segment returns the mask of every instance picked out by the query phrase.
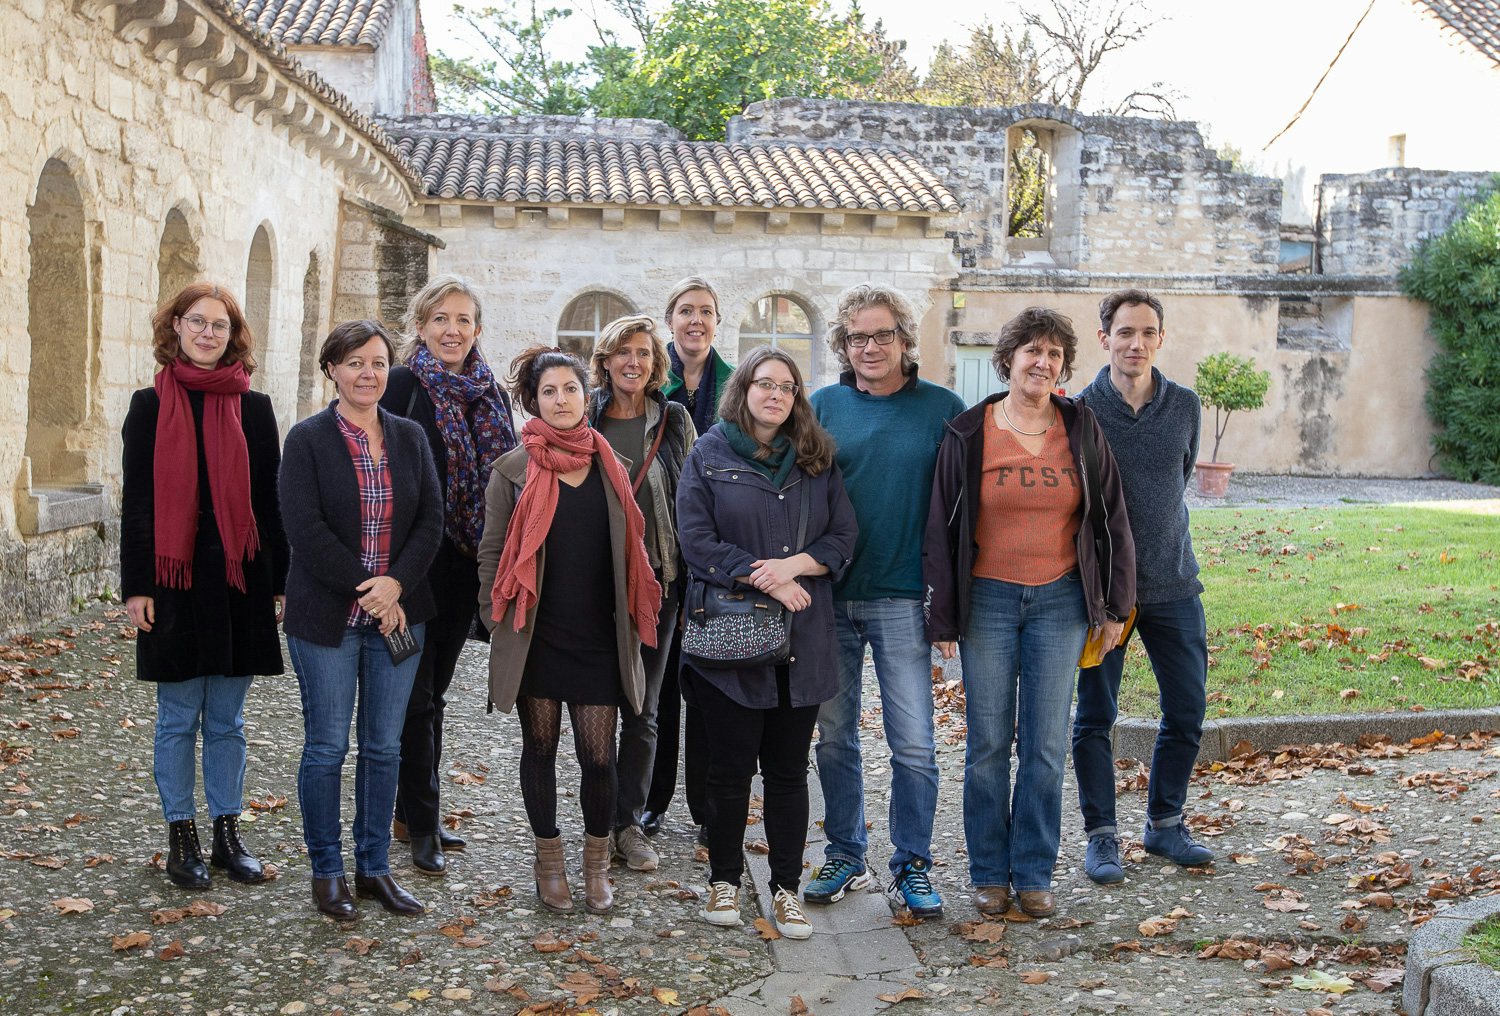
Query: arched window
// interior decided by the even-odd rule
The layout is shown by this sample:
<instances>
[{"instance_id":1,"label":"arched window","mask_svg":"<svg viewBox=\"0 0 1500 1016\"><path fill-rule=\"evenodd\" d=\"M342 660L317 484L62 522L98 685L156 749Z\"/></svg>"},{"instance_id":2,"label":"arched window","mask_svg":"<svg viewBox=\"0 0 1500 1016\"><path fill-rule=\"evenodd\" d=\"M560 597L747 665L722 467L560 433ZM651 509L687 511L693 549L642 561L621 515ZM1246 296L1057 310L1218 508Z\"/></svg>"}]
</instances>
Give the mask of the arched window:
<instances>
[{"instance_id":1,"label":"arched window","mask_svg":"<svg viewBox=\"0 0 1500 1016\"><path fill-rule=\"evenodd\" d=\"M257 391L265 391L271 362L271 339L270 332L271 298L274 281L273 251L269 234L265 225L257 227L251 243L246 275L245 294L245 311L247 323L253 336L255 357L260 367L253 376L254 386Z\"/></svg>"},{"instance_id":2,"label":"arched window","mask_svg":"<svg viewBox=\"0 0 1500 1016\"><path fill-rule=\"evenodd\" d=\"M158 266L158 308L164 304L184 288L198 279L201 273L199 248L191 234L186 217L179 209L173 208L167 214L159 245Z\"/></svg>"},{"instance_id":3,"label":"arched window","mask_svg":"<svg viewBox=\"0 0 1500 1016\"><path fill-rule=\"evenodd\" d=\"M805 385L813 385L813 337L810 313L799 301L789 296L778 295L763 297L755 302L741 325L739 336L739 356L760 345L769 344L790 354L801 370Z\"/></svg>"},{"instance_id":4,"label":"arched window","mask_svg":"<svg viewBox=\"0 0 1500 1016\"><path fill-rule=\"evenodd\" d=\"M28 322L31 356L29 376L25 454L30 461L32 487L56 487L85 481L87 466L80 433L88 417L90 308L84 215L81 193L70 170L61 160L51 159L45 165L38 183L36 200L28 210L30 273L28 284Z\"/></svg>"},{"instance_id":5,"label":"arched window","mask_svg":"<svg viewBox=\"0 0 1500 1016\"><path fill-rule=\"evenodd\" d=\"M572 300L562 313L557 330L557 342L561 348L578 356L587 363L604 325L618 317L636 313L636 308L619 296L605 292L589 292Z\"/></svg>"}]
</instances>

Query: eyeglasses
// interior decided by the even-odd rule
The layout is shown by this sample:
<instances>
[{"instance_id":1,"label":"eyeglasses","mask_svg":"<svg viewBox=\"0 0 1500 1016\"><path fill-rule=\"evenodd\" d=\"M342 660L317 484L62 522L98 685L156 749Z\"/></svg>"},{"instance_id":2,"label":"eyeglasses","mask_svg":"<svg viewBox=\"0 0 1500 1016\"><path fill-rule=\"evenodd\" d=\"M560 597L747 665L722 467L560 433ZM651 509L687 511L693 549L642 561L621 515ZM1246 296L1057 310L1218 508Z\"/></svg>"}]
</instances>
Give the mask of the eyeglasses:
<instances>
[{"instance_id":1,"label":"eyeglasses","mask_svg":"<svg viewBox=\"0 0 1500 1016\"><path fill-rule=\"evenodd\" d=\"M750 382L762 392L768 395L777 390L783 395L789 397L795 396L799 390L799 386L791 383L783 383L779 384L768 379L761 378Z\"/></svg>"},{"instance_id":2,"label":"eyeglasses","mask_svg":"<svg viewBox=\"0 0 1500 1016\"><path fill-rule=\"evenodd\" d=\"M200 315L194 314L179 318L192 333L200 333L211 327L213 334L219 338L226 338L231 334L232 326L228 320L210 321Z\"/></svg>"},{"instance_id":3,"label":"eyeglasses","mask_svg":"<svg viewBox=\"0 0 1500 1016\"><path fill-rule=\"evenodd\" d=\"M854 348L865 348L872 340L878 345L882 346L891 344L899 333L893 329L884 329L871 333L849 333L846 338L847 344Z\"/></svg>"}]
</instances>

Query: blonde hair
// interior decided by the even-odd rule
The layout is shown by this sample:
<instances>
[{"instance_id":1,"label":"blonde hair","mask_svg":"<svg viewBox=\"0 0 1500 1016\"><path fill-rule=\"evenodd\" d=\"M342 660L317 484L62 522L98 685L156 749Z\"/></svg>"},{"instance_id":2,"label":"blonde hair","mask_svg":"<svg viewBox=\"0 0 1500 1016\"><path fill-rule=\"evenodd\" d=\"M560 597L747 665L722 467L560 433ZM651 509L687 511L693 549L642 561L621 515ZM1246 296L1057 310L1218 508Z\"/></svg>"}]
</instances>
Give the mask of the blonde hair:
<instances>
[{"instance_id":1,"label":"blonde hair","mask_svg":"<svg viewBox=\"0 0 1500 1016\"><path fill-rule=\"evenodd\" d=\"M883 307L891 312L902 348L902 373L908 372L918 364L916 312L905 296L893 288L876 284L862 284L849 288L840 294L834 323L827 335L827 344L843 369L851 369L847 348L850 320L859 312L874 307Z\"/></svg>"},{"instance_id":2,"label":"blonde hair","mask_svg":"<svg viewBox=\"0 0 1500 1016\"><path fill-rule=\"evenodd\" d=\"M620 345L628 338L642 332L647 334L651 341L651 364L645 387L646 394L653 394L666 384L669 366L665 344L656 331L654 321L650 316L637 314L618 318L605 325L591 357L591 384L596 388L607 387L610 381L606 367L607 359L616 353Z\"/></svg>"},{"instance_id":3,"label":"blonde hair","mask_svg":"<svg viewBox=\"0 0 1500 1016\"><path fill-rule=\"evenodd\" d=\"M713 301L715 311L716 321L722 321L721 300L715 288L705 279L699 276L689 276L677 282L669 293L667 298L664 319L670 330L673 311L678 301L687 293L698 290L707 292Z\"/></svg>"},{"instance_id":4,"label":"blonde hair","mask_svg":"<svg viewBox=\"0 0 1500 1016\"><path fill-rule=\"evenodd\" d=\"M445 274L432 279L412 298L402 319L402 330L404 339L400 355L401 362L409 363L419 347L423 344L420 331L441 303L450 296L456 294L466 296L473 304L476 333L482 325L482 305L478 294L470 282L455 274Z\"/></svg>"}]
</instances>

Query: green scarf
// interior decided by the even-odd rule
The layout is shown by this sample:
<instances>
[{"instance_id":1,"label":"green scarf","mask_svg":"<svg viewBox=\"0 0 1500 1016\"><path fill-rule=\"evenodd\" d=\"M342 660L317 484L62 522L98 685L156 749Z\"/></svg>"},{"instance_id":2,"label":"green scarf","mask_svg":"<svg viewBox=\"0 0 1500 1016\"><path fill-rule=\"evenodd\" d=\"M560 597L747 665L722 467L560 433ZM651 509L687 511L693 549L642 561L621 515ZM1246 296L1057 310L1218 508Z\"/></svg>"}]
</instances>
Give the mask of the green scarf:
<instances>
[{"instance_id":1,"label":"green scarf","mask_svg":"<svg viewBox=\"0 0 1500 1016\"><path fill-rule=\"evenodd\" d=\"M756 458L762 447L754 438L746 434L733 421L721 420L719 426L735 452L753 469L770 479L778 489L784 487L797 461L790 442L784 434L778 433L772 442L770 454L762 458Z\"/></svg>"}]
</instances>

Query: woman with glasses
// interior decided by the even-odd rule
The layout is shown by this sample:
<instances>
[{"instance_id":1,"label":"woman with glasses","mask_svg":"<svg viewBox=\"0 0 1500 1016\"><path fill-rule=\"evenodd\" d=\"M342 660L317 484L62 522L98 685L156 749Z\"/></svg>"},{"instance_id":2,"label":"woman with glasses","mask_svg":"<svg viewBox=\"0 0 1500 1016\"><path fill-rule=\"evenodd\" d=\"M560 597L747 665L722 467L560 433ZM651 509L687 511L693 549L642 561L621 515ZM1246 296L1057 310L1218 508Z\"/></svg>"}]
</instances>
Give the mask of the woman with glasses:
<instances>
[{"instance_id":1,"label":"woman with glasses","mask_svg":"<svg viewBox=\"0 0 1500 1016\"><path fill-rule=\"evenodd\" d=\"M249 390L254 341L236 300L222 288L202 282L187 286L160 309L153 321L153 355L159 367L153 386L135 392L124 424L121 511L121 582L127 615L136 628L137 677L157 684L154 772L170 837L165 873L179 888L202 889L211 885L195 826L195 746L201 729L203 784L214 828L210 863L238 882L253 883L266 878L261 863L243 846L238 829L246 761L243 707L253 676L284 673L278 633L289 557L276 498L281 441L269 396Z\"/></svg>"},{"instance_id":2,"label":"woman with glasses","mask_svg":"<svg viewBox=\"0 0 1500 1016\"><path fill-rule=\"evenodd\" d=\"M400 738L427 623L437 610L426 577L442 536L443 505L427 440L420 427L379 407L395 351L393 339L378 322L360 319L335 326L319 351L319 365L338 390L334 404L294 426L287 437L281 477L282 511L293 552L288 582L287 643L301 691L305 739L298 775L298 791L316 909L338 922L358 917L346 880L341 837L341 777L352 718L357 714L358 753L355 768L355 891L395 914L417 915L426 908L391 876L388 853L400 761Z\"/></svg>"},{"instance_id":3,"label":"woman with glasses","mask_svg":"<svg viewBox=\"0 0 1500 1016\"><path fill-rule=\"evenodd\" d=\"M447 865L445 853L464 850L465 840L442 826L439 803L440 770L446 697L462 647L473 628L479 583L476 557L484 520L484 492L493 462L516 445L509 399L499 387L477 343L482 327L480 298L467 282L450 274L433 279L412 299L404 323L408 337L402 364L391 368L382 408L418 423L426 436L443 496L445 532L427 576L438 610L425 629L423 653L415 675L402 734L401 765L393 828L395 839L409 840L414 869L425 875L443 876Z\"/></svg>"},{"instance_id":4,"label":"woman with glasses","mask_svg":"<svg viewBox=\"0 0 1500 1016\"><path fill-rule=\"evenodd\" d=\"M673 339L666 346L670 370L661 392L667 401L682 405L691 417L695 433L701 436L718 421L720 397L733 370L712 347L721 318L718 293L707 280L693 275L675 284L666 301L665 321ZM656 747L650 785L641 818L643 832L653 836L659 831L676 788L680 742L685 793L690 818L698 830L698 845L706 846L707 811L704 802L704 776L707 753L701 718L690 703L683 710L679 682L681 629L670 640L658 702Z\"/></svg>"},{"instance_id":5,"label":"woman with glasses","mask_svg":"<svg viewBox=\"0 0 1500 1016\"><path fill-rule=\"evenodd\" d=\"M658 619L657 646L643 650L644 692L640 711L622 713L617 764L618 785L613 826L612 855L634 871L654 871L660 859L641 828L641 812L646 803L656 751L658 701L679 617L681 564L676 532L675 494L685 458L697 437L689 412L681 404L667 401L660 390L668 375L668 355L649 315L618 318L605 327L592 355L589 422L630 465L630 480L645 521L645 542L649 560L663 592Z\"/></svg>"},{"instance_id":6,"label":"woman with glasses","mask_svg":"<svg viewBox=\"0 0 1500 1016\"><path fill-rule=\"evenodd\" d=\"M684 467L677 498L680 542L691 576L689 602L716 589L751 592L775 599L790 612L787 663L710 665L695 657L683 663L684 692L702 715L712 750L707 775L710 888L702 914L710 924L740 924L738 893L743 874L743 841L752 778L759 769L764 783L763 819L768 843L775 924L784 937L803 940L813 933L797 896L809 815L807 776L809 748L819 708L838 688L831 586L849 566L858 529L834 456L834 442L815 420L796 364L785 352L762 345L746 355L728 380L721 403L722 419L696 444ZM690 607L684 624L704 623Z\"/></svg>"}]
</instances>

